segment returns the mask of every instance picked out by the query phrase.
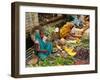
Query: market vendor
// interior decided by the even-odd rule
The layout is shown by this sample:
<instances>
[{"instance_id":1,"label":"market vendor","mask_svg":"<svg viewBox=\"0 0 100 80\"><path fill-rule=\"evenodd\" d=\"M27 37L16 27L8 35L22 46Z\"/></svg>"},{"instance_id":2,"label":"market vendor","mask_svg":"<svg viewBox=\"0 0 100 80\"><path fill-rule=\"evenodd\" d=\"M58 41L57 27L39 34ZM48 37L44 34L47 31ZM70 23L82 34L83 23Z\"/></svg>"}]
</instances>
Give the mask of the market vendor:
<instances>
[{"instance_id":1,"label":"market vendor","mask_svg":"<svg viewBox=\"0 0 100 80\"><path fill-rule=\"evenodd\" d=\"M52 48L52 43L47 41L47 38L43 32L37 28L36 30L35 28L34 36L34 40L32 37L32 41L33 40L35 44L34 43L35 48L34 46L35 50L35 54L42 60L44 60L51 54L52 50L53 46Z\"/></svg>"}]
</instances>

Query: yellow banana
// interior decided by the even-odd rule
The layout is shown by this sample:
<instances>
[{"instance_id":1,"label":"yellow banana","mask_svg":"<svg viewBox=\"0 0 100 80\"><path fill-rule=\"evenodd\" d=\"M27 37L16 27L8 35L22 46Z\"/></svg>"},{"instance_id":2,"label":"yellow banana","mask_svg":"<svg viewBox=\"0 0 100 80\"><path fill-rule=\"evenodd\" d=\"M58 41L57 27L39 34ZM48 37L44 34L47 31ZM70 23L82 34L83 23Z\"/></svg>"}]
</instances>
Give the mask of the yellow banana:
<instances>
[{"instance_id":1,"label":"yellow banana","mask_svg":"<svg viewBox=\"0 0 100 80\"><path fill-rule=\"evenodd\" d=\"M64 50L71 56L75 56L76 54L76 52L72 50L74 49L70 48L64 47Z\"/></svg>"}]
</instances>

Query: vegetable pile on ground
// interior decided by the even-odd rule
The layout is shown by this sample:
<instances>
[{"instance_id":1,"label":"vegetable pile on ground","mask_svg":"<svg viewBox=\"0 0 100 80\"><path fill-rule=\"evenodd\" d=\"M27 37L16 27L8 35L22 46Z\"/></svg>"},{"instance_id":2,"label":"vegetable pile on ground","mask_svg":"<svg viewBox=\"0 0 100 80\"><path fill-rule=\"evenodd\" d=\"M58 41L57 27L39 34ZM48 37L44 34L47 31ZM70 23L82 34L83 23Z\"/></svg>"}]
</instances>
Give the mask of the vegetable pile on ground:
<instances>
[{"instance_id":1,"label":"vegetable pile on ground","mask_svg":"<svg viewBox=\"0 0 100 80\"><path fill-rule=\"evenodd\" d=\"M36 64L32 64L31 62L31 64L27 64L27 66L57 66L72 65L87 64L89 64L89 40L88 36L86 36L88 37L84 36L80 39L70 40L65 40L63 48L62 49L62 45L59 46L59 41L57 42L51 38L53 38L52 35L53 31L54 33L55 26L52 27L46 28L45 27L45 31L44 31L47 36L48 34L49 41L52 41L53 46L53 50L51 54L44 60L38 59L38 62Z\"/></svg>"}]
</instances>

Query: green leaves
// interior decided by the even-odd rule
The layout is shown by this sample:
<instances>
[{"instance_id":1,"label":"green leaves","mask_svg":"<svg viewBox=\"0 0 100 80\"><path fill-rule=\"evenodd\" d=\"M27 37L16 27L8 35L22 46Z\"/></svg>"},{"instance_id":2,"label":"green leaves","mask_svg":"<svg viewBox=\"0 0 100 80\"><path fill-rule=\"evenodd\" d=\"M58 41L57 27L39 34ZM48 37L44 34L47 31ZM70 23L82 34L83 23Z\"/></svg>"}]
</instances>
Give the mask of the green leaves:
<instances>
[{"instance_id":1,"label":"green leaves","mask_svg":"<svg viewBox=\"0 0 100 80\"><path fill-rule=\"evenodd\" d=\"M51 59L50 61L50 57L47 59L43 61L39 61L38 66L57 66L66 65L70 65L74 64L74 60L73 57L69 56L67 58L59 57L51 58ZM52 61L52 59L53 59L53 60Z\"/></svg>"},{"instance_id":2,"label":"green leaves","mask_svg":"<svg viewBox=\"0 0 100 80\"><path fill-rule=\"evenodd\" d=\"M64 64L66 65L70 65L74 64L74 60L73 57L69 56L65 59Z\"/></svg>"},{"instance_id":3,"label":"green leaves","mask_svg":"<svg viewBox=\"0 0 100 80\"><path fill-rule=\"evenodd\" d=\"M48 26L44 28L44 31L45 35L50 36L51 36L52 32L54 32L55 28L55 26Z\"/></svg>"}]
</instances>

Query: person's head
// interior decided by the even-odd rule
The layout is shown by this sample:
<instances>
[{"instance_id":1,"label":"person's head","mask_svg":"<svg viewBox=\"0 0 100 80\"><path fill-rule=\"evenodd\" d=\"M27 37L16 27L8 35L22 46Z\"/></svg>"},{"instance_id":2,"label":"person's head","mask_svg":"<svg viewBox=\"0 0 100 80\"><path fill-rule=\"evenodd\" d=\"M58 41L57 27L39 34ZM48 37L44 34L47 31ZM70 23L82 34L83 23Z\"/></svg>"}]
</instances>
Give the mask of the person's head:
<instances>
[{"instance_id":1,"label":"person's head","mask_svg":"<svg viewBox=\"0 0 100 80\"><path fill-rule=\"evenodd\" d=\"M35 40L34 35L36 32L40 32L40 30L39 26L34 26L34 28L32 28L30 32L30 36L33 42Z\"/></svg>"},{"instance_id":2,"label":"person's head","mask_svg":"<svg viewBox=\"0 0 100 80\"><path fill-rule=\"evenodd\" d=\"M34 26L34 28L32 28L30 33L33 34L36 32L40 32L41 30L41 26Z\"/></svg>"}]
</instances>

